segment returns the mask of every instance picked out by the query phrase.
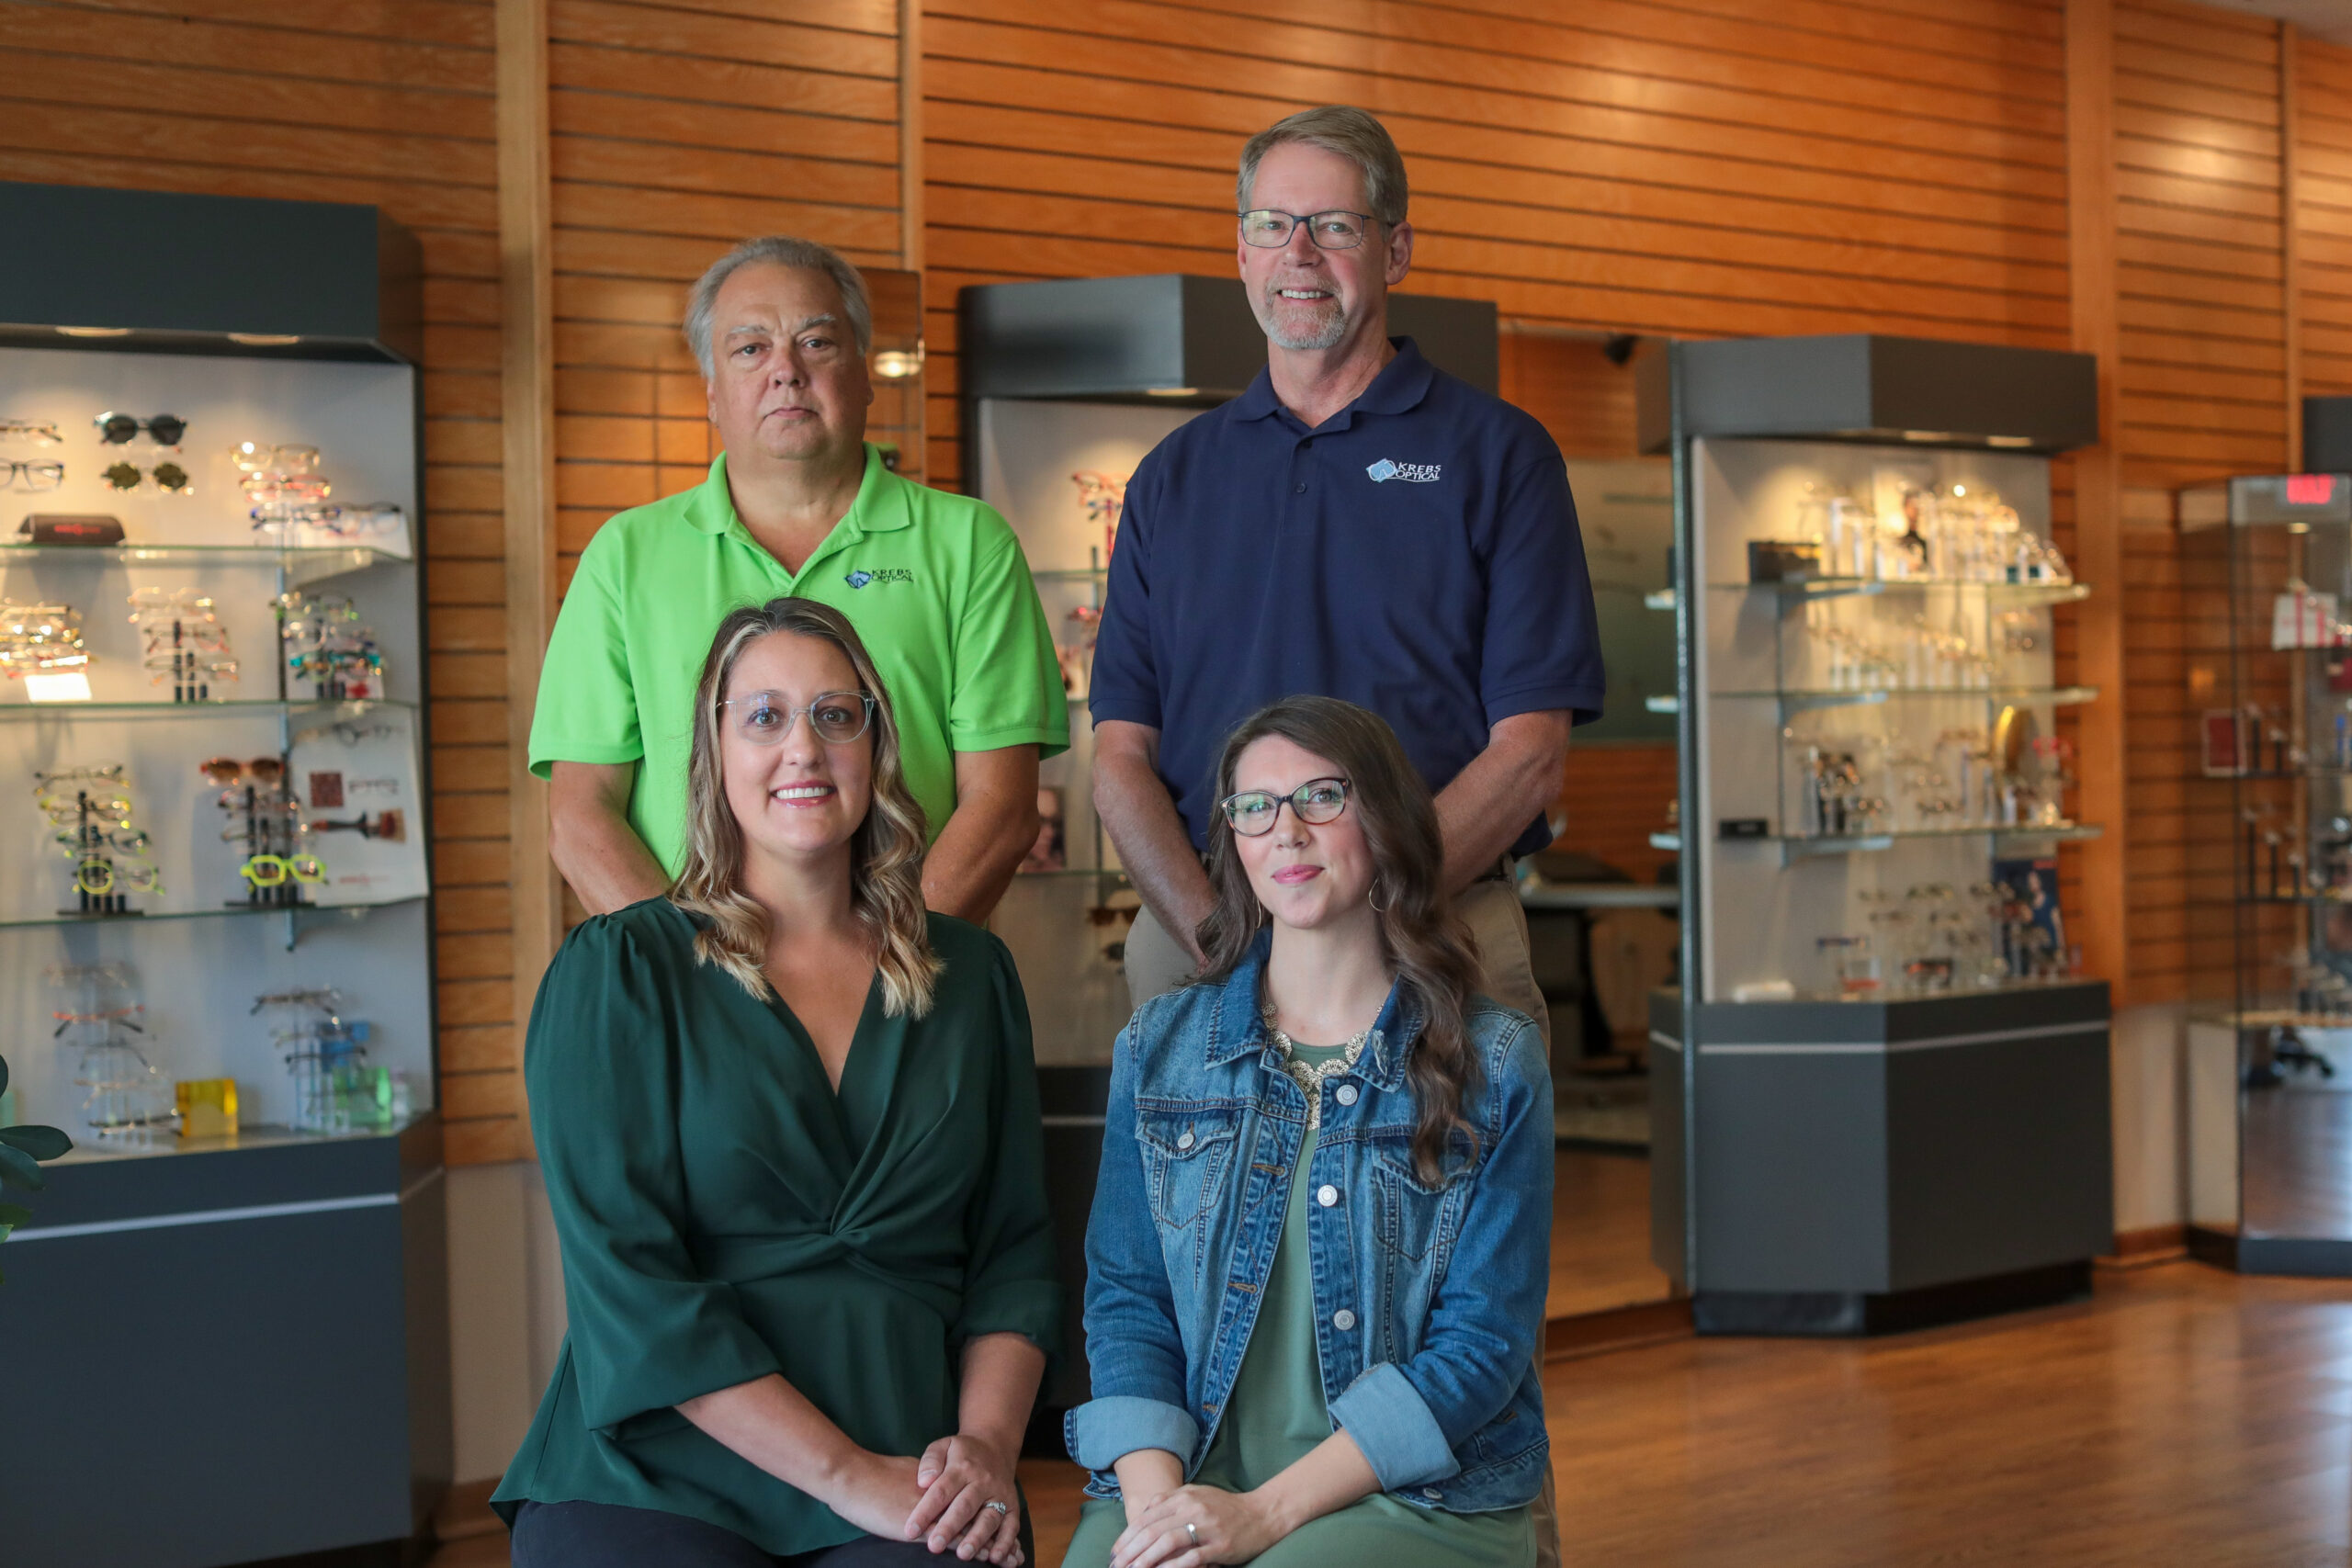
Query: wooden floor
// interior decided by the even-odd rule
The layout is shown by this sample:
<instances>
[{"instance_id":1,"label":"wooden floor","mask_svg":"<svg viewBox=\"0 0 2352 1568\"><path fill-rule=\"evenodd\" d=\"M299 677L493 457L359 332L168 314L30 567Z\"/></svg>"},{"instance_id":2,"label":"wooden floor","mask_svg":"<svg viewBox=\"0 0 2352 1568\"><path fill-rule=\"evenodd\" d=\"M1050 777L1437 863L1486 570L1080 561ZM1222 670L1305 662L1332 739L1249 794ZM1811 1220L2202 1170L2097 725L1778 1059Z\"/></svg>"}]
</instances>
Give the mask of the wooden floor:
<instances>
[{"instance_id":1,"label":"wooden floor","mask_svg":"<svg viewBox=\"0 0 2352 1568\"><path fill-rule=\"evenodd\" d=\"M1547 1294L1546 1317L1557 1319L1666 1300L1671 1292L1668 1278L1650 1262L1649 1166L1646 1156L1563 1149L1556 1154L1551 1280Z\"/></svg>"},{"instance_id":2,"label":"wooden floor","mask_svg":"<svg viewBox=\"0 0 2352 1568\"><path fill-rule=\"evenodd\" d=\"M1553 1363L1545 1376L1568 1568L2008 1568L2321 1567L2352 1562L2352 1284L2244 1278L2186 1262L2099 1276L2093 1300L1944 1330L1870 1341L1691 1339ZM1077 1509L1076 1472L1065 1464L1024 1465L1044 1564L1057 1564ZM446 1548L433 1568L485 1568L504 1562L503 1535L487 1535Z\"/></svg>"}]
</instances>

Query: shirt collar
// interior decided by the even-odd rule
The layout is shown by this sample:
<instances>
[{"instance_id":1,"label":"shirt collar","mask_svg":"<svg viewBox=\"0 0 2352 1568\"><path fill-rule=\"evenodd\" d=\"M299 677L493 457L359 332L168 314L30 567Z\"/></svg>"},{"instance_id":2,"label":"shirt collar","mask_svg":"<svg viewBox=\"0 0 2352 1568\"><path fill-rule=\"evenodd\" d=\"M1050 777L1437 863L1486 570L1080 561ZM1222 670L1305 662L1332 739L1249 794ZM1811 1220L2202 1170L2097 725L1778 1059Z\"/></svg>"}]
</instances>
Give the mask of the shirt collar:
<instances>
[{"instance_id":1,"label":"shirt collar","mask_svg":"<svg viewBox=\"0 0 2352 1568\"><path fill-rule=\"evenodd\" d=\"M1206 1066L1219 1066L1255 1051L1265 1052L1272 1046L1260 1010L1263 974L1271 951L1272 927L1262 927L1253 939L1250 950L1223 983L1205 1053ZM1421 1032L1423 1021L1418 1003L1406 993L1401 978L1393 985L1369 1035L1357 1072L1369 1082L1382 1089L1396 1089L1404 1083L1408 1048Z\"/></svg>"},{"instance_id":2,"label":"shirt collar","mask_svg":"<svg viewBox=\"0 0 2352 1568\"><path fill-rule=\"evenodd\" d=\"M1360 413L1389 415L1407 413L1424 400L1435 372L1409 336L1390 338L1396 354L1361 394L1336 417L1334 422L1345 422L1351 415ZM1232 406L1238 420L1257 420L1283 412L1283 406L1272 389L1270 368L1262 369ZM1334 428L1344 428L1345 423L1336 423Z\"/></svg>"},{"instance_id":3,"label":"shirt collar","mask_svg":"<svg viewBox=\"0 0 2352 1568\"><path fill-rule=\"evenodd\" d=\"M842 522L859 535L901 529L912 523L912 507L904 485L893 482L897 478L883 465L880 448L871 443L865 443L865 466L857 494ZM693 492L686 508L686 519L698 533L715 536L728 534L739 523L726 476L726 456L723 451L712 462L707 480Z\"/></svg>"}]
</instances>

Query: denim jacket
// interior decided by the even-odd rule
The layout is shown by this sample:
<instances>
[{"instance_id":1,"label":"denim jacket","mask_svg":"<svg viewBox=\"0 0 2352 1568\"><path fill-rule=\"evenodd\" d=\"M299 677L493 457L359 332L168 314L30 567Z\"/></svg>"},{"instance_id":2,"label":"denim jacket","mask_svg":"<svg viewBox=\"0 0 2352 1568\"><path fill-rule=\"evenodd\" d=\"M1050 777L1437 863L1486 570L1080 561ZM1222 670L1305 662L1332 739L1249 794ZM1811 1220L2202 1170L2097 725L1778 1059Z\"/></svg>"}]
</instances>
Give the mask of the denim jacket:
<instances>
[{"instance_id":1,"label":"denim jacket","mask_svg":"<svg viewBox=\"0 0 2352 1568\"><path fill-rule=\"evenodd\" d=\"M1318 1358L1329 1417L1356 1441L1384 1490L1413 1505L1467 1513L1516 1507L1534 1499L1549 1456L1535 1358L1548 1282L1554 1158L1552 1092L1542 1035L1528 1017L1478 998L1466 1020L1484 1073L1465 1109L1476 1145L1457 1132L1444 1183L1424 1185L1410 1156L1417 1111L1406 1068L1421 1021L1393 989L1353 1072L1324 1082L1317 1143L1306 1175L1319 1199L1306 1209ZM1271 938L1265 935L1225 983L1192 985L1145 1004L1116 1042L1101 1169L1087 1239L1085 1324L1093 1398L1066 1417L1069 1453L1092 1472L1090 1495L1116 1497L1115 1460L1148 1447L1177 1453L1189 1479L1207 1454L1243 1359L1286 1219L1292 1169L1304 1142L1307 1106L1260 1018L1259 991Z\"/></svg>"}]
</instances>

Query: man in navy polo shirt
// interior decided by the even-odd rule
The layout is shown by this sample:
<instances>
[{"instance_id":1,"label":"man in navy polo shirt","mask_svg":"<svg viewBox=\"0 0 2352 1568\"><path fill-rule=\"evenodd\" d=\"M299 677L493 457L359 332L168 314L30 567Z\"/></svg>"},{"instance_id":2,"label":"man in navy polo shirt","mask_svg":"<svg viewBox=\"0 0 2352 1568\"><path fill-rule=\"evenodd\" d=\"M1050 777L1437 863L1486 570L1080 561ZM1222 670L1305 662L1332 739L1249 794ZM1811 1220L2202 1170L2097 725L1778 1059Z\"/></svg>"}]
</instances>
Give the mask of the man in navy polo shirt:
<instances>
[{"instance_id":1,"label":"man in navy polo shirt","mask_svg":"<svg viewBox=\"0 0 2352 1568\"><path fill-rule=\"evenodd\" d=\"M1246 715L1279 696L1313 692L1356 701L1385 716L1435 793L1456 906L1480 942L1487 993L1546 1022L1508 862L1550 841L1544 813L1559 793L1570 728L1601 710L1604 672L1583 550L1561 455L1534 418L1431 367L1409 340L1386 335L1386 292L1408 274L1413 245L1402 159L1378 119L1357 108L1322 107L1294 115L1251 139L1239 164L1238 260L1251 307L1269 339L1269 367L1242 396L1175 431L1140 464L1127 488L1092 675L1096 807L1145 903L1125 950L1134 1005L1177 986L1201 961L1193 931L1215 901L1202 864L1223 739Z\"/></svg>"}]
</instances>

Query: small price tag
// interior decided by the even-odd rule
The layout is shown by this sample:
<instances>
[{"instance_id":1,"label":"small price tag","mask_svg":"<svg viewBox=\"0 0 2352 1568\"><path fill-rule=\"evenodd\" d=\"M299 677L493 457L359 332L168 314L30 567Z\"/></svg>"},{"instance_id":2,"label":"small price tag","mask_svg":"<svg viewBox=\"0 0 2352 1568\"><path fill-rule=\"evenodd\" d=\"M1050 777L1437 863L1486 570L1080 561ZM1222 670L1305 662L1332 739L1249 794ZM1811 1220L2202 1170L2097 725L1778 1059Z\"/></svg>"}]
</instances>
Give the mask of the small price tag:
<instances>
[{"instance_id":1,"label":"small price tag","mask_svg":"<svg viewBox=\"0 0 2352 1568\"><path fill-rule=\"evenodd\" d=\"M23 679L28 697L34 705L91 701L92 692L87 675L80 672L28 675Z\"/></svg>"}]
</instances>

